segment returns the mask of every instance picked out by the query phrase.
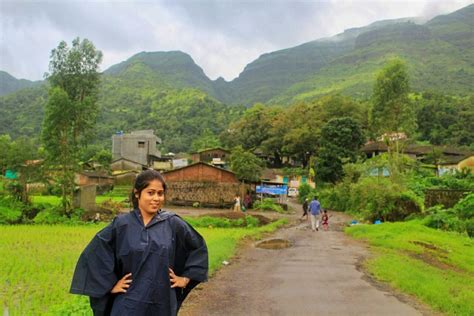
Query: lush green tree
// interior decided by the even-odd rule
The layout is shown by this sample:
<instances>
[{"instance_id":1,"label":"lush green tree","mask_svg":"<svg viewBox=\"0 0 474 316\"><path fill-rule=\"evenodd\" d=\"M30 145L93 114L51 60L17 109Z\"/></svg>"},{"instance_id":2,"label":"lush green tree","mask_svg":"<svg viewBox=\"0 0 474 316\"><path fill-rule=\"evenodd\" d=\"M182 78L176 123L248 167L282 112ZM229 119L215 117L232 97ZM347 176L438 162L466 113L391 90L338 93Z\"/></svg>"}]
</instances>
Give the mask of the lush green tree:
<instances>
[{"instance_id":1,"label":"lush green tree","mask_svg":"<svg viewBox=\"0 0 474 316\"><path fill-rule=\"evenodd\" d=\"M378 75L374 86L372 98L373 105L371 111L370 124L376 138L386 133L391 133L404 132L408 135L412 134L415 129L415 116L414 109L408 97L410 89L409 84L409 80L406 63L399 59L394 59L387 63Z\"/></svg>"},{"instance_id":2,"label":"lush green tree","mask_svg":"<svg viewBox=\"0 0 474 316\"><path fill-rule=\"evenodd\" d=\"M423 93L422 96L416 99L417 111L417 120L419 139L424 141L428 141L432 144L439 145L445 144L470 146L474 144L474 97L463 98L448 96L435 93Z\"/></svg>"},{"instance_id":3,"label":"lush green tree","mask_svg":"<svg viewBox=\"0 0 474 316\"><path fill-rule=\"evenodd\" d=\"M316 162L316 174L317 178L324 182L336 182L342 178L343 174L343 162L355 162L358 156L360 147L364 144L365 138L358 122L348 116L331 120L323 126L321 131L320 146Z\"/></svg>"},{"instance_id":4,"label":"lush green tree","mask_svg":"<svg viewBox=\"0 0 474 316\"><path fill-rule=\"evenodd\" d=\"M8 166L8 161L11 143L11 139L10 135L6 134L2 134L4 135L0 135L0 170L2 175L4 175L6 170Z\"/></svg>"},{"instance_id":5,"label":"lush green tree","mask_svg":"<svg viewBox=\"0 0 474 316\"><path fill-rule=\"evenodd\" d=\"M82 40L75 38L70 48L64 40L56 48L52 50L49 68L51 72L46 76L51 86L45 109L45 114L43 124L42 137L47 155L47 162L57 174L62 193L62 204L64 212L69 215L72 208L71 204L74 190L74 173L80 169L79 156L81 149L91 138L91 133L94 129L98 109L96 104L99 80L99 64L102 59L102 53L96 49L92 43L86 39Z\"/></svg>"},{"instance_id":6,"label":"lush green tree","mask_svg":"<svg viewBox=\"0 0 474 316\"><path fill-rule=\"evenodd\" d=\"M35 139L23 136L13 140L10 139L9 135L2 135L0 138L0 163L3 169L8 169L16 172L18 177L18 178L10 183L11 193L19 200L26 204L30 203L29 197L27 189L27 184L33 181L38 181L42 180L42 171L40 158L42 158L38 150L37 143Z\"/></svg>"},{"instance_id":7,"label":"lush green tree","mask_svg":"<svg viewBox=\"0 0 474 316\"><path fill-rule=\"evenodd\" d=\"M232 150L230 160L230 165L231 169L236 175L239 180L244 181L248 181L253 182L259 181L261 174L263 170L263 162L257 157L253 153L244 150L242 146L237 146Z\"/></svg>"},{"instance_id":8,"label":"lush green tree","mask_svg":"<svg viewBox=\"0 0 474 316\"><path fill-rule=\"evenodd\" d=\"M220 147L221 145L219 138L208 128L206 128L201 134L200 136L192 141L192 150L196 152L201 150L211 148Z\"/></svg>"},{"instance_id":9,"label":"lush green tree","mask_svg":"<svg viewBox=\"0 0 474 316\"><path fill-rule=\"evenodd\" d=\"M273 151L281 150L281 154L292 157L301 162L303 168L307 166L309 158L315 151L317 147L317 140L319 132L319 127L317 113L319 112L316 107L310 105L305 103L297 103L278 114L272 125L271 135L266 144L271 144L275 147Z\"/></svg>"}]
</instances>

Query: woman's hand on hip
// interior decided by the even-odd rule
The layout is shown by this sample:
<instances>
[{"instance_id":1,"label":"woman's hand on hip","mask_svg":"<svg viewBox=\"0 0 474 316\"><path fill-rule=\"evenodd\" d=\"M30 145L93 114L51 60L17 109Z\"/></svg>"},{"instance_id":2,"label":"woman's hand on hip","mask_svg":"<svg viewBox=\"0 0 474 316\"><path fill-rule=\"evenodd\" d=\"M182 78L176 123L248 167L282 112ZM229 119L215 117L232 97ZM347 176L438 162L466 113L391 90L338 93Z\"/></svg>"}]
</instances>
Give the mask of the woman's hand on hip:
<instances>
[{"instance_id":1,"label":"woman's hand on hip","mask_svg":"<svg viewBox=\"0 0 474 316\"><path fill-rule=\"evenodd\" d=\"M127 273L123 278L118 281L112 289L111 292L112 294L121 293L126 293L128 288L129 288L131 283L132 283L132 278L131 280L132 273Z\"/></svg>"},{"instance_id":2,"label":"woman's hand on hip","mask_svg":"<svg viewBox=\"0 0 474 316\"><path fill-rule=\"evenodd\" d=\"M169 274L171 286L171 288L177 288L175 287L181 288L185 288L188 284L190 280L190 278L177 276L171 268L169 268Z\"/></svg>"}]
</instances>

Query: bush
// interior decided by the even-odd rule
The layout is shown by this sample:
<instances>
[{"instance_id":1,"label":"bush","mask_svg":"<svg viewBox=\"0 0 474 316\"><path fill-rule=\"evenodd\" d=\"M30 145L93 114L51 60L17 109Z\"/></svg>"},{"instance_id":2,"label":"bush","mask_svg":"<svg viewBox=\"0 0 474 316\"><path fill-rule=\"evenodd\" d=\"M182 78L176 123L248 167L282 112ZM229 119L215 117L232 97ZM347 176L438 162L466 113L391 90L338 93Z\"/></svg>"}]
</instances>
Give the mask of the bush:
<instances>
[{"instance_id":1,"label":"bush","mask_svg":"<svg viewBox=\"0 0 474 316\"><path fill-rule=\"evenodd\" d=\"M457 217L456 213L451 209L444 209L442 205L438 205L427 210L428 215L423 221L423 225L433 228L451 231L456 231L462 233L465 231L465 223Z\"/></svg>"},{"instance_id":2,"label":"bush","mask_svg":"<svg viewBox=\"0 0 474 316\"><path fill-rule=\"evenodd\" d=\"M208 216L204 216L196 218L185 218L186 222L187 222L194 227L206 227L223 228L242 227L246 227L250 228L259 226L259 220L256 218L246 214L245 218L231 219L218 217Z\"/></svg>"},{"instance_id":3,"label":"bush","mask_svg":"<svg viewBox=\"0 0 474 316\"><path fill-rule=\"evenodd\" d=\"M474 219L471 219L465 222L466 231L468 235L470 238L474 238Z\"/></svg>"},{"instance_id":4,"label":"bush","mask_svg":"<svg viewBox=\"0 0 474 316\"><path fill-rule=\"evenodd\" d=\"M254 209L256 210L269 211L274 211L280 213L285 213L285 210L271 198L265 198L261 201L262 200L257 200L254 204Z\"/></svg>"},{"instance_id":5,"label":"bush","mask_svg":"<svg viewBox=\"0 0 474 316\"><path fill-rule=\"evenodd\" d=\"M0 224L12 224L17 223L21 221L22 213L22 203L12 198L13 197L0 197Z\"/></svg>"},{"instance_id":6,"label":"bush","mask_svg":"<svg viewBox=\"0 0 474 316\"><path fill-rule=\"evenodd\" d=\"M377 219L382 219L390 221L395 221L404 220L406 217L421 213L423 209L423 200L413 192L393 182L389 178L375 177L366 177L360 179L357 183L343 182L331 188L327 188L320 191L320 199L324 208L348 212L359 212L365 220L373 221Z\"/></svg>"},{"instance_id":7,"label":"bush","mask_svg":"<svg viewBox=\"0 0 474 316\"><path fill-rule=\"evenodd\" d=\"M83 217L84 210L79 208L73 210L71 215L69 218L62 214L62 208L59 206L52 206L54 207L49 207L39 212L33 220L34 224L46 224L50 225L57 224L69 224L73 225L84 224L82 220L82 215Z\"/></svg>"},{"instance_id":8,"label":"bush","mask_svg":"<svg viewBox=\"0 0 474 316\"><path fill-rule=\"evenodd\" d=\"M300 203L303 203L306 198L310 199L312 194L313 189L312 188L309 184L305 183L302 183L298 188L298 199Z\"/></svg>"},{"instance_id":9,"label":"bush","mask_svg":"<svg viewBox=\"0 0 474 316\"><path fill-rule=\"evenodd\" d=\"M471 193L459 201L453 208L456 213L460 219L467 220L474 219L474 193Z\"/></svg>"}]
</instances>

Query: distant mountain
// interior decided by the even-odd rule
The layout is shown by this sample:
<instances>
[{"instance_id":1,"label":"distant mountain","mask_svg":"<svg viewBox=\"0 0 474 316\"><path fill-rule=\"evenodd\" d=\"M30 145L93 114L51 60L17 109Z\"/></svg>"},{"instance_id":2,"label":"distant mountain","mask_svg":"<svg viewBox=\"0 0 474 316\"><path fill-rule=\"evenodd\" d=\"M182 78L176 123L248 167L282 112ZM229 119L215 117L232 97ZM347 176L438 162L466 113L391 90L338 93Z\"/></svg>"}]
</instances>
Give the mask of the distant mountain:
<instances>
[{"instance_id":1,"label":"distant mountain","mask_svg":"<svg viewBox=\"0 0 474 316\"><path fill-rule=\"evenodd\" d=\"M145 74L146 78L149 79L149 84L156 86L160 86L163 88L184 88L189 87L196 88L205 92L213 94L212 82L205 74L202 70L193 60L189 55L180 51L171 51L169 52L142 52L135 55L125 61L110 67L104 73L104 75L119 78L123 81L130 80L134 80Z\"/></svg>"},{"instance_id":2,"label":"distant mountain","mask_svg":"<svg viewBox=\"0 0 474 316\"><path fill-rule=\"evenodd\" d=\"M390 58L397 56L407 61L411 87L415 91L433 91L453 95L474 95L474 4L452 13L436 17L423 23L414 18L380 21L364 27L349 29L333 37L312 41L298 46L264 54L246 66L237 79L228 82L221 78L211 81L189 55L180 51L164 52L141 52L106 70L102 76L99 101L100 111L97 133L100 142L108 142L114 131L149 128L154 128L173 151L184 150L190 146L191 141L206 129L218 134L229 121L238 116L242 109L234 105L249 106L257 102L286 105L336 93L348 95L361 99L370 97L376 75ZM9 93L0 97L0 134L8 133L13 137L20 135L37 135L40 131L44 103L47 98L47 91L44 85L36 86L32 82L17 80L4 72L0 72L1 93ZM22 84L34 85L28 88L18 88Z\"/></svg>"},{"instance_id":3,"label":"distant mountain","mask_svg":"<svg viewBox=\"0 0 474 316\"><path fill-rule=\"evenodd\" d=\"M411 18L376 22L366 27L350 29L333 37L311 42L295 47L263 55L246 67L239 77L229 83L226 89L230 92L223 101L230 103L242 102L247 105L257 102L286 104L301 100L305 100L331 93L340 93L362 98L370 96L376 74L389 58L398 56L406 60L409 70L412 88L417 91L432 90L449 94L472 94L474 85L474 37L473 32L474 4L450 14L436 17L422 25L414 24L418 20Z\"/></svg>"},{"instance_id":4,"label":"distant mountain","mask_svg":"<svg viewBox=\"0 0 474 316\"><path fill-rule=\"evenodd\" d=\"M8 94L24 88L29 87L35 85L39 83L38 81L31 81L24 79L18 79L14 77L8 73L0 70L0 96Z\"/></svg>"}]
</instances>

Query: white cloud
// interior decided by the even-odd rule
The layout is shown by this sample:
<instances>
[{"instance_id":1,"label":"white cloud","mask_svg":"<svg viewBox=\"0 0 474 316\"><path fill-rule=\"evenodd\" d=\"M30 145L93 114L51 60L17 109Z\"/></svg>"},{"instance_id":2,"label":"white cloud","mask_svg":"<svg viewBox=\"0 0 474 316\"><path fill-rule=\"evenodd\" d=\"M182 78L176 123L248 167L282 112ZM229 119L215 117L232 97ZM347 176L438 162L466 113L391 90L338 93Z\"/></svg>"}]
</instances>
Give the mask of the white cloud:
<instances>
[{"instance_id":1,"label":"white cloud","mask_svg":"<svg viewBox=\"0 0 474 316\"><path fill-rule=\"evenodd\" d=\"M116 1L98 0L92 1L0 0L0 69L8 72L18 78L41 79L48 66L50 51L62 40L69 42L77 36L90 39L104 54L103 69L122 61L141 51L156 51L179 50L188 53L212 80L220 76L230 80L235 78L246 65L264 53L289 47L320 38L334 35L348 28L364 26L378 20L420 16L430 18L438 14L451 12L473 2L473 0L416 0L412 1L390 0L357 1L353 0L303 1L278 0L234 1L203 0L199 1Z\"/></svg>"}]
</instances>

